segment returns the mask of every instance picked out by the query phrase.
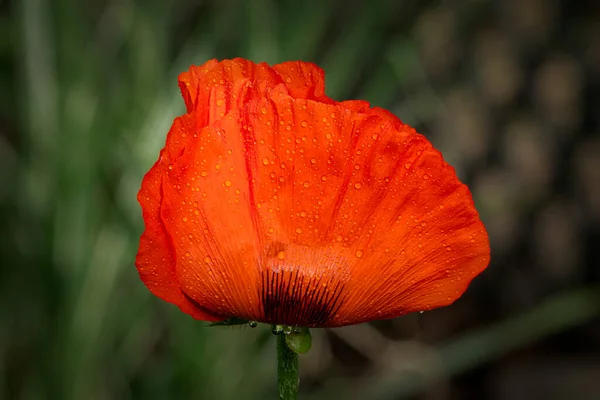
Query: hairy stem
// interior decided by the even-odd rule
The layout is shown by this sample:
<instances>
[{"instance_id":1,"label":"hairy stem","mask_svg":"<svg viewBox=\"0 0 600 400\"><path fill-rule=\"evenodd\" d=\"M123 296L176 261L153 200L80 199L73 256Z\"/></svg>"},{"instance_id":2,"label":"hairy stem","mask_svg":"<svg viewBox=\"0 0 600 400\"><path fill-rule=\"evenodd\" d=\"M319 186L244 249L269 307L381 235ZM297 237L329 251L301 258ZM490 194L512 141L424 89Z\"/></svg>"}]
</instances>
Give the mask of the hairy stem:
<instances>
[{"instance_id":1,"label":"hairy stem","mask_svg":"<svg viewBox=\"0 0 600 400\"><path fill-rule=\"evenodd\" d=\"M287 344L285 334L281 333L276 335L277 345L277 360L278 364L277 371L279 400L296 400L298 392L299 385L298 368L299 370L298 354L292 351Z\"/></svg>"}]
</instances>

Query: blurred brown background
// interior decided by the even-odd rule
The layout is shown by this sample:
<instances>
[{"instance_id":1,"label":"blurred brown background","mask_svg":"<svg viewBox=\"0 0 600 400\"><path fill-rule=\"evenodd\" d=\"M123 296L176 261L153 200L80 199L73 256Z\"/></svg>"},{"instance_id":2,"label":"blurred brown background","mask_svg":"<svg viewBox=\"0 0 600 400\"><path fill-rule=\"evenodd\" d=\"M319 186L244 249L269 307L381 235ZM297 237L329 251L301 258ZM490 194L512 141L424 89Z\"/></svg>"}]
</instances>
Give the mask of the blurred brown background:
<instances>
[{"instance_id":1,"label":"blurred brown background","mask_svg":"<svg viewBox=\"0 0 600 400\"><path fill-rule=\"evenodd\" d=\"M185 111L176 83L177 73L211 58L241 57L273 63L294 59L314 61L326 70L327 94L338 100L360 98L389 109L430 138L471 188L492 242L492 263L457 303L444 309L355 327L315 331L313 349L301 359L301 399L562 399L577 400L600 399L600 118L600 3L596 1L511 0L373 1L180 0L171 2L132 0L3 0L0 5L0 399L275 399L275 344L267 327L240 329L209 328L150 295L137 276L133 262L143 222L135 198L143 174L155 160L173 118Z\"/></svg>"}]
</instances>

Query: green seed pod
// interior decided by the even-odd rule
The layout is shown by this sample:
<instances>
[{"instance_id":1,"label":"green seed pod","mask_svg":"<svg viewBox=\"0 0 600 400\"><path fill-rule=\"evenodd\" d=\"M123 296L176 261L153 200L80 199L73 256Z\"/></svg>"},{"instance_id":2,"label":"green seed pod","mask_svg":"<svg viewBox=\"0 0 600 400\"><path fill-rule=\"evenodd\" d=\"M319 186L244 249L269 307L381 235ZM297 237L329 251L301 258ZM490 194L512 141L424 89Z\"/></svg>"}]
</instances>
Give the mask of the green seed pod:
<instances>
[{"instance_id":1,"label":"green seed pod","mask_svg":"<svg viewBox=\"0 0 600 400\"><path fill-rule=\"evenodd\" d=\"M294 352L300 354L306 353L310 349L312 340L311 334L308 328L302 328L299 333L292 333L285 335L286 342L289 348Z\"/></svg>"}]
</instances>

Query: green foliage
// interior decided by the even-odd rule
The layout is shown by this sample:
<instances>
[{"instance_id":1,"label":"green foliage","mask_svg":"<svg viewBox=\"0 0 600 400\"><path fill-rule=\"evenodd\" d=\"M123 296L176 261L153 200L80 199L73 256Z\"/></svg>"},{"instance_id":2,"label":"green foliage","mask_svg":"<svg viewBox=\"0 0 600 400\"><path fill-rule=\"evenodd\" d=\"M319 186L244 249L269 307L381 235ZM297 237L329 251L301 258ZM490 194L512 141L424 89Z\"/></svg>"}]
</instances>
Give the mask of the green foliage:
<instances>
[{"instance_id":1,"label":"green foliage","mask_svg":"<svg viewBox=\"0 0 600 400\"><path fill-rule=\"evenodd\" d=\"M307 353L310 349L312 344L312 337L309 328L303 328L298 332L292 332L284 336L287 345L292 351L296 353L301 354Z\"/></svg>"}]
</instances>

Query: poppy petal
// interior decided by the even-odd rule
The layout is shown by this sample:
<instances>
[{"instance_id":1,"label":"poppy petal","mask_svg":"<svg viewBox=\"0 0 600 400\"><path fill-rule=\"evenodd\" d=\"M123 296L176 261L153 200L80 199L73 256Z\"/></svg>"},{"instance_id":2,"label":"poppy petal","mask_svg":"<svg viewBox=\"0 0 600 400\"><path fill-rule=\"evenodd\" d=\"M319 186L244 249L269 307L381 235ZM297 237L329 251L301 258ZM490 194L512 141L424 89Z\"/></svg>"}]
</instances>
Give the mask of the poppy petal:
<instances>
[{"instance_id":1,"label":"poppy petal","mask_svg":"<svg viewBox=\"0 0 600 400\"><path fill-rule=\"evenodd\" d=\"M196 112L196 127L201 128L221 119L231 110L241 107L254 96L261 96L270 88L282 83L281 78L265 63L256 64L240 58L219 62L212 60L199 67L195 66L190 67L189 71L179 74L179 86L186 104L187 113Z\"/></svg>"},{"instance_id":2,"label":"poppy petal","mask_svg":"<svg viewBox=\"0 0 600 400\"><path fill-rule=\"evenodd\" d=\"M244 146L244 138L240 131L239 113L235 109L223 119L199 131L180 156L170 165L164 180L164 198L161 216L173 243L176 262L176 275L184 293L216 314L247 319L256 319L259 308L257 285L257 259L258 237L254 227ZM191 114L181 117L193 123L195 115Z\"/></svg>"},{"instance_id":3,"label":"poppy petal","mask_svg":"<svg viewBox=\"0 0 600 400\"><path fill-rule=\"evenodd\" d=\"M313 63L294 61L277 64L272 67L281 77L291 97L307 99L328 103L334 103L325 94L324 71Z\"/></svg>"},{"instance_id":4,"label":"poppy petal","mask_svg":"<svg viewBox=\"0 0 600 400\"><path fill-rule=\"evenodd\" d=\"M317 260L322 275L328 277L327 285L341 283L344 288L339 306L324 324L330 326L353 324L369 320L397 316L410 311L426 309L448 304L460 296L472 278L486 266L489 258L487 237L475 210L468 189L457 180L454 172L426 139L411 128L379 110L366 110L363 105L349 109L345 107L292 98L281 92L273 91L269 97L250 104L249 117L256 143L255 194L259 214L269 241L280 244L286 254L285 265L311 275L313 266L307 266L308 260ZM287 243L292 251L286 251Z\"/></svg>"},{"instance_id":5,"label":"poppy petal","mask_svg":"<svg viewBox=\"0 0 600 400\"><path fill-rule=\"evenodd\" d=\"M208 321L217 321L225 318L212 313L194 302L183 293L175 274L175 262L171 242L160 216L162 197L162 176L166 167L159 160L144 177L141 188L138 194L138 200L141 204L146 228L141 237L140 244L136 260L136 265L141 279L153 294L166 301L177 305L181 310L197 319Z\"/></svg>"},{"instance_id":6,"label":"poppy petal","mask_svg":"<svg viewBox=\"0 0 600 400\"><path fill-rule=\"evenodd\" d=\"M144 179L139 196L146 224L136 264L144 281L154 293L197 318L213 321L234 317L263 322L311 327L349 325L447 305L457 299L489 262L489 239L474 207L470 193L427 140L389 112L357 100L336 102L325 96L323 71L314 64L293 62L270 66L239 59L218 62L213 60L180 75L180 86L189 113L175 120L159 160Z\"/></svg>"}]
</instances>

